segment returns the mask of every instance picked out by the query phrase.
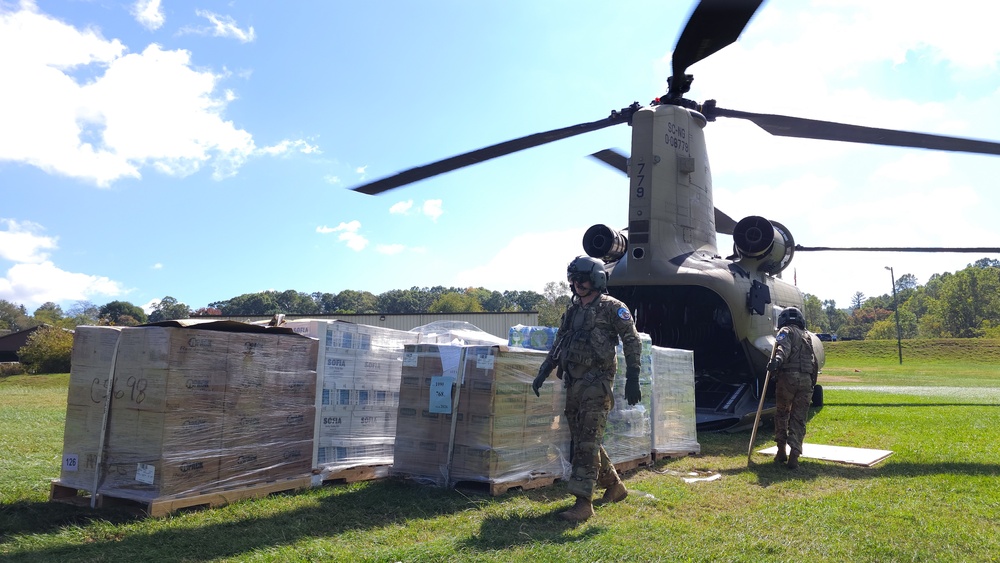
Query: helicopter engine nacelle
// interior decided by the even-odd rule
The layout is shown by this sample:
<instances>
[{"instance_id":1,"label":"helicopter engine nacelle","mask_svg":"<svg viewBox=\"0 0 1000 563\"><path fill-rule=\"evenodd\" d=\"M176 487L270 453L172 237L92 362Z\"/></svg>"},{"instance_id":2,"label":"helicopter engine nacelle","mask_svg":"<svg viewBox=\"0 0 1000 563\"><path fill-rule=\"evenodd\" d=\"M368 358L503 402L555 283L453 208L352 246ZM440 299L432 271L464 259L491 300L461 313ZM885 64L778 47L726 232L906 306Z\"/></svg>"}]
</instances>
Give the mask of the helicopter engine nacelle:
<instances>
[{"instance_id":1,"label":"helicopter engine nacelle","mask_svg":"<svg viewBox=\"0 0 1000 563\"><path fill-rule=\"evenodd\" d=\"M758 270L774 275L785 269L790 262L794 251L794 241L788 229L779 223L771 221L759 216L750 216L739 221L733 231L733 238L735 247L740 260L749 259L758 262Z\"/></svg>"},{"instance_id":2,"label":"helicopter engine nacelle","mask_svg":"<svg viewBox=\"0 0 1000 563\"><path fill-rule=\"evenodd\" d=\"M583 250L591 257L600 259L606 263L615 262L622 258L627 250L628 240L624 234L602 224L591 226L586 232L583 238Z\"/></svg>"}]
</instances>

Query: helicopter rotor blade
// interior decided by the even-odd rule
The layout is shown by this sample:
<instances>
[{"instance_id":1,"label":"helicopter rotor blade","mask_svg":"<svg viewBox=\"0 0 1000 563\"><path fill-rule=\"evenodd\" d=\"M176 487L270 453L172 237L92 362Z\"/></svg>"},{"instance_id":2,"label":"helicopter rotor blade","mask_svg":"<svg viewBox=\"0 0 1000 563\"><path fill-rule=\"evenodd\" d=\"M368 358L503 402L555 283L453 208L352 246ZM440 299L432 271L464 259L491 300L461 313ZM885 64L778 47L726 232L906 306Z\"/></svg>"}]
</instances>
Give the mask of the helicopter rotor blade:
<instances>
[{"instance_id":1,"label":"helicopter rotor blade","mask_svg":"<svg viewBox=\"0 0 1000 563\"><path fill-rule=\"evenodd\" d=\"M806 247L799 245L794 246L795 251L828 251L871 252L925 252L929 253L936 252L961 253L1000 253L1000 248L994 247Z\"/></svg>"},{"instance_id":2,"label":"helicopter rotor blade","mask_svg":"<svg viewBox=\"0 0 1000 563\"><path fill-rule=\"evenodd\" d=\"M628 174L627 165L628 157L624 154L613 149L603 149L603 150L593 153L590 156L615 169L626 175ZM732 235L737 222L725 213L717 208L714 208L716 229L716 232L728 235Z\"/></svg>"},{"instance_id":3,"label":"helicopter rotor blade","mask_svg":"<svg viewBox=\"0 0 1000 563\"><path fill-rule=\"evenodd\" d=\"M770 114L764 114L719 108L706 103L705 112L706 118L713 120L718 116L749 120L772 135L790 137L917 148L985 154L1000 155L1000 143L973 139L868 127L841 123Z\"/></svg>"},{"instance_id":4,"label":"helicopter rotor blade","mask_svg":"<svg viewBox=\"0 0 1000 563\"><path fill-rule=\"evenodd\" d=\"M627 122L631 118L631 113L612 112L611 116L595 121L533 134L503 142L434 162L430 164L406 170L397 174L351 188L352 190L371 195L377 194L438 175L526 149Z\"/></svg>"},{"instance_id":5,"label":"helicopter rotor blade","mask_svg":"<svg viewBox=\"0 0 1000 563\"><path fill-rule=\"evenodd\" d=\"M613 149L605 149L591 154L590 156L621 172L623 174L627 175L627 161L628 157L624 154Z\"/></svg>"},{"instance_id":6,"label":"helicopter rotor blade","mask_svg":"<svg viewBox=\"0 0 1000 563\"><path fill-rule=\"evenodd\" d=\"M762 2L762 0L702 0L691 14L674 48L672 59L672 75L668 98L679 97L689 89L689 80L685 80L685 72L689 66L711 55L736 41Z\"/></svg>"}]
</instances>

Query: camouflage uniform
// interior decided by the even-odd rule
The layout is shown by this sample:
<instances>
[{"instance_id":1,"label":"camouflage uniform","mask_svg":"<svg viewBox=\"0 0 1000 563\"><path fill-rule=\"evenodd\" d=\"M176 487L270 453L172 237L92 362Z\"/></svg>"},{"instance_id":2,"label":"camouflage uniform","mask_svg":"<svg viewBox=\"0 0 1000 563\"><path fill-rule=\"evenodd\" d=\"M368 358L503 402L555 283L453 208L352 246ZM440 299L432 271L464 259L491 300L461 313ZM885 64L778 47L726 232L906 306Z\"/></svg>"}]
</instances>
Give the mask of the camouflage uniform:
<instances>
[{"instance_id":1,"label":"camouflage uniform","mask_svg":"<svg viewBox=\"0 0 1000 563\"><path fill-rule=\"evenodd\" d=\"M641 344L631 316L625 304L615 298L603 294L586 306L575 298L564 314L555 340L557 344L549 353L548 358L559 366L567 391L565 411L573 440L572 473L567 489L577 497L591 498L596 484L606 488L619 482L619 477L602 444L608 415L614 403L612 387L617 367L616 346L621 336L627 366L638 368L640 364Z\"/></svg>"},{"instance_id":2,"label":"camouflage uniform","mask_svg":"<svg viewBox=\"0 0 1000 563\"><path fill-rule=\"evenodd\" d=\"M797 326L789 324L781 328L776 337L776 347L775 358L781 362L776 374L776 411L774 419L775 429L775 438L781 448L786 442L791 450L801 452L806 428L805 423L818 371L810 334Z\"/></svg>"}]
</instances>

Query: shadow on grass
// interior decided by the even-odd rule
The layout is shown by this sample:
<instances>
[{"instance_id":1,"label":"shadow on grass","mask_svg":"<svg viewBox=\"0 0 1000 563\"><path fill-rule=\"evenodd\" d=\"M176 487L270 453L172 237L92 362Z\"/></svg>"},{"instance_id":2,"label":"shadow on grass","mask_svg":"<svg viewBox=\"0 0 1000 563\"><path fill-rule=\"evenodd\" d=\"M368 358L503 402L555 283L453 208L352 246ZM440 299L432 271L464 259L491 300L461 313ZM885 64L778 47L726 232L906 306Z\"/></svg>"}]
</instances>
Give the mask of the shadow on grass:
<instances>
[{"instance_id":1,"label":"shadow on grass","mask_svg":"<svg viewBox=\"0 0 1000 563\"><path fill-rule=\"evenodd\" d=\"M591 526L579 534L567 534L581 525L568 522L558 517L557 513L569 507L561 507L543 515L527 517L507 516L487 516L481 524L479 533L459 542L459 546L480 551L489 551L500 550L523 545L542 543L547 544L558 544L580 541L603 532L603 527Z\"/></svg>"},{"instance_id":2,"label":"shadow on grass","mask_svg":"<svg viewBox=\"0 0 1000 563\"><path fill-rule=\"evenodd\" d=\"M525 495L537 502L550 502L552 493L565 494L564 487L519 492L513 491L501 496L473 495L391 479L346 485L330 485L296 494L315 497L316 502L305 507L259 515L254 514L255 507L244 502L215 509L234 513L187 527L150 524L154 531L137 533L118 528L107 531L107 536L83 545L78 542L6 556L5 561L205 561L238 556L258 550L267 550L308 538L332 537L347 532L372 530L416 520L431 519L484 505L507 502L517 495ZM137 516L115 509L92 510L58 503L21 502L3 507L9 513L0 523L16 523L14 529L4 528L8 535L1 536L0 553L12 535L29 533L52 534L74 527L99 522L121 524L136 520ZM523 529L548 541L558 541L572 526L549 514L522 520L493 519L485 523L479 537L465 540L472 547L491 550L493 546L535 541L520 534ZM103 530L89 529L91 536L101 536ZM566 537L564 541L576 541L580 537Z\"/></svg>"}]
</instances>

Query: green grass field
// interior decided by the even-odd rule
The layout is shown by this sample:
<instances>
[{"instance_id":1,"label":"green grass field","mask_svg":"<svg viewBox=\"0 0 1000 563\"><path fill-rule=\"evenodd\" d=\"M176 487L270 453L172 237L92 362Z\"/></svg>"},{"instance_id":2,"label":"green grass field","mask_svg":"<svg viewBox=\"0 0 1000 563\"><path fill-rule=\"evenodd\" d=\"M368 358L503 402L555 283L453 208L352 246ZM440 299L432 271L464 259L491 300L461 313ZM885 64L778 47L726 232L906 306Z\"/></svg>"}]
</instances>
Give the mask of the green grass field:
<instances>
[{"instance_id":1,"label":"green grass field","mask_svg":"<svg viewBox=\"0 0 1000 563\"><path fill-rule=\"evenodd\" d=\"M763 455L747 468L748 432L699 434L702 455L661 462L626 475L630 496L622 503L598 508L596 516L579 527L564 523L554 515L572 503L563 485L495 497L386 480L329 486L150 520L115 509L92 510L48 501L49 480L59 474L67 376L16 376L0 379L0 559L7 561L529 561L533 563L553 561L1000 561L1000 454L1000 340L904 341L904 364L899 366L895 342L827 342L827 364L819 379L825 389L825 405L811 411L807 442L892 450L893 456L871 468L805 459L797 472L773 464ZM769 422L758 431L757 448L773 445ZM681 478L690 473L721 476L717 480L688 483Z\"/></svg>"}]
</instances>

